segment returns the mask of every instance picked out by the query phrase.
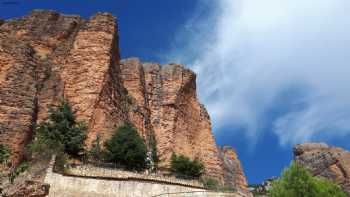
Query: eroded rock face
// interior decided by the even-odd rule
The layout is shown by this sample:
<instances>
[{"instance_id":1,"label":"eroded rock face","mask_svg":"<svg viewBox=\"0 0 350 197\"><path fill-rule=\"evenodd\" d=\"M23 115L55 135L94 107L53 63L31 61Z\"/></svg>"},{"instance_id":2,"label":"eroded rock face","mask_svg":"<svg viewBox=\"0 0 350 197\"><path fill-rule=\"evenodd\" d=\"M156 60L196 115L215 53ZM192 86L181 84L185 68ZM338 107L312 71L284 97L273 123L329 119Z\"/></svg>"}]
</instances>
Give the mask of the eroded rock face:
<instances>
[{"instance_id":1,"label":"eroded rock face","mask_svg":"<svg viewBox=\"0 0 350 197\"><path fill-rule=\"evenodd\" d=\"M210 118L204 106L199 103L196 94L196 75L190 70L181 65L176 64L160 65L156 63L142 63L138 58L129 58L121 61L121 76L123 84L128 91L129 95L133 97L139 106L146 111L148 115L146 120L150 119L150 124L149 128L153 130L156 136L158 153L161 161L160 168L168 168L172 153L181 154L185 155L193 159L198 159L202 161L205 166L206 174L219 180L226 185L240 189L242 191L247 191L247 183L240 163L234 150L228 147L221 149L217 147L211 128Z\"/></svg>"},{"instance_id":2,"label":"eroded rock face","mask_svg":"<svg viewBox=\"0 0 350 197\"><path fill-rule=\"evenodd\" d=\"M197 158L203 161L206 167L208 174L222 178L223 172L218 155L218 150L213 136L211 130L210 119L204 107L197 100L196 93L195 74L189 70L180 65L172 64L160 66L159 64L151 63L142 63L136 58L121 61L121 74L124 86L126 87L130 95L134 97L138 104L147 111L149 111L149 118L156 137L160 159L161 160L160 167L167 168L169 165L170 157L173 152L186 155L193 159Z\"/></svg>"},{"instance_id":3,"label":"eroded rock face","mask_svg":"<svg viewBox=\"0 0 350 197\"><path fill-rule=\"evenodd\" d=\"M305 166L309 169L314 175L324 177L333 181L341 186L348 195L350 195L350 152L344 150L340 148L328 146L327 144L321 143L307 143L305 144L299 144L294 147L294 158L296 162Z\"/></svg>"},{"instance_id":4,"label":"eroded rock face","mask_svg":"<svg viewBox=\"0 0 350 197\"><path fill-rule=\"evenodd\" d=\"M239 160L236 152L233 148L226 146L224 146L224 147L220 149L220 156L223 162L224 176L224 181L226 184L229 183L233 184L235 187L241 191L246 192L248 191L248 186L246 178L243 172L243 170L241 164Z\"/></svg>"},{"instance_id":5,"label":"eroded rock face","mask_svg":"<svg viewBox=\"0 0 350 197\"><path fill-rule=\"evenodd\" d=\"M77 112L77 119L86 121L89 129L87 144L94 139L98 132L104 139L110 136L115 125L128 121L130 103L125 88L121 85L119 77L119 56L117 27L115 19L111 14L103 13L98 13L87 20L83 20L79 16L69 15L62 15L54 11L36 10L29 15L15 20L6 21L0 28L0 107L0 143L6 144L11 148L13 155L12 161L15 165L20 159L25 145L31 137L33 124L44 120L47 116L48 107L57 104L63 97L67 98Z\"/></svg>"},{"instance_id":6,"label":"eroded rock face","mask_svg":"<svg viewBox=\"0 0 350 197\"><path fill-rule=\"evenodd\" d=\"M168 168L170 159L172 153L183 154L193 159L197 158L203 162L206 168L206 174L216 178L227 185L245 189L246 181L235 152L227 147L221 150L217 146L211 130L210 118L204 106L199 103L196 94L196 76L192 71L181 65L175 64L161 65L154 63L143 63L135 58L120 61L118 42L118 31L115 18L109 13L97 13L88 20L72 15L63 15L53 11L35 10L29 15L18 19L6 21L0 26L0 143L8 145L12 151L12 161L15 165L20 160L25 146L31 139L33 125L46 119L48 107L57 104L64 96L76 111L77 118L86 122L88 126L88 138L86 142L87 148L98 134L102 140L108 139L113 133L115 127L125 122L133 123L147 143L150 134L154 132L157 142L158 154L161 160L160 167L164 169Z\"/></svg>"}]
</instances>

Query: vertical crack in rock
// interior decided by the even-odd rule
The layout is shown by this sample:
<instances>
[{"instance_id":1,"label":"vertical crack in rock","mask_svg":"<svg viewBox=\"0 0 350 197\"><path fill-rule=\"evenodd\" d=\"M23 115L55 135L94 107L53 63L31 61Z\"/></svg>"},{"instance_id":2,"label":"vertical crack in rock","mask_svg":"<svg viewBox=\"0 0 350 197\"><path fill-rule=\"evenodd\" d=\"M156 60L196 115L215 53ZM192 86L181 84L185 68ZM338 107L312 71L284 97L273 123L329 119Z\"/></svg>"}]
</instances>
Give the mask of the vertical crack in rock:
<instances>
[{"instance_id":1,"label":"vertical crack in rock","mask_svg":"<svg viewBox=\"0 0 350 197\"><path fill-rule=\"evenodd\" d=\"M210 118L204 106L198 102L196 91L196 77L194 73L180 65L176 64L160 65L156 63L141 63L139 59L135 58L130 58L121 61L121 77L124 85L128 91L129 95L135 99L137 104L143 108L148 108L151 127L155 132L158 152L161 161L160 168L165 169L169 168L171 155L173 152L185 155L193 159L198 159L202 161L205 166L207 175L216 178L225 185L237 188L243 192L247 192L247 183L239 161L234 150L226 146L222 149L218 148L211 130ZM139 127L137 122L133 122Z\"/></svg>"}]
</instances>

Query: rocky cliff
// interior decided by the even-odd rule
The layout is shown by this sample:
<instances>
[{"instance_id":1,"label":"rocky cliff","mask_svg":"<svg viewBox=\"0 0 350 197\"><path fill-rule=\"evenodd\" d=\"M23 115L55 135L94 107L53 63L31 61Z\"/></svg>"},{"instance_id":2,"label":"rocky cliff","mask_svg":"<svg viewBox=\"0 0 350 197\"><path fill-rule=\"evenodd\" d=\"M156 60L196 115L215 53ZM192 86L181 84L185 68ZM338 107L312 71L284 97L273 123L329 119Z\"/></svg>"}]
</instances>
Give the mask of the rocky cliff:
<instances>
[{"instance_id":1,"label":"rocky cliff","mask_svg":"<svg viewBox=\"0 0 350 197\"><path fill-rule=\"evenodd\" d=\"M333 181L341 186L346 193L350 196L350 152L344 150L340 148L328 146L327 144L321 143L308 143L304 144L300 144L295 146L293 151L294 153L294 158L296 162L305 166L316 176L324 177Z\"/></svg>"},{"instance_id":2,"label":"rocky cliff","mask_svg":"<svg viewBox=\"0 0 350 197\"><path fill-rule=\"evenodd\" d=\"M205 107L199 103L196 94L196 76L192 71L179 64L160 65L156 63L143 63L135 58L120 61L118 42L118 32L116 20L110 13L98 13L87 20L71 15L63 15L53 11L34 10L30 15L17 19L4 21L0 27L0 143L8 145L12 152L12 160L14 164L18 163L23 155L24 147L31 139L33 132L33 126L47 117L47 111L49 106L57 104L64 96L76 111L77 119L85 121L88 125L88 132L87 147L98 134L105 140L111 136L114 128L124 122L129 122L135 125L143 138L147 141L150 134L155 135L162 168L168 168L170 156L173 152L201 160L205 164L207 174L216 178L227 185L233 186L246 191L246 181L236 154L234 150L226 148L222 149L218 148L212 133L210 119Z\"/></svg>"}]
</instances>

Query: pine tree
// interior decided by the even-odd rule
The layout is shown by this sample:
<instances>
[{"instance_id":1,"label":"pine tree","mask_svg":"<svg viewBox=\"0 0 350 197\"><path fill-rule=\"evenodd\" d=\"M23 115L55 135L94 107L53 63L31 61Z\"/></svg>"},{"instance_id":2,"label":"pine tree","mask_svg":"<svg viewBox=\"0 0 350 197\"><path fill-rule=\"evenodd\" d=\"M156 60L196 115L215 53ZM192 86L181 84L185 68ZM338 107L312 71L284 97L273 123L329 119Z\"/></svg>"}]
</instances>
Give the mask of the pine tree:
<instances>
[{"instance_id":1,"label":"pine tree","mask_svg":"<svg viewBox=\"0 0 350 197\"><path fill-rule=\"evenodd\" d=\"M71 155L76 156L80 154L83 150L84 145L84 141L86 138L86 133L87 127L81 122L77 122L76 119L75 114L72 109L67 100L63 100L58 107L49 109L49 116L47 121L43 122L36 127L36 132L34 140L30 147L32 151L36 152L45 151L45 149L51 150L55 152L62 151Z\"/></svg>"}]
</instances>

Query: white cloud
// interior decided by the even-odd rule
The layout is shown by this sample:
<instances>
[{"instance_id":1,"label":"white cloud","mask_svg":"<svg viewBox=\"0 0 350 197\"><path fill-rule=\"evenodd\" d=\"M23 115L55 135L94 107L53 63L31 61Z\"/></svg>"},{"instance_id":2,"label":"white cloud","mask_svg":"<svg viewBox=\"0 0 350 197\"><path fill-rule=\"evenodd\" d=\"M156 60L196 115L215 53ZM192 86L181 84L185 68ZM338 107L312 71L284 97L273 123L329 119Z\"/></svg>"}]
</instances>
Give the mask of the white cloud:
<instances>
[{"instance_id":1,"label":"white cloud","mask_svg":"<svg viewBox=\"0 0 350 197\"><path fill-rule=\"evenodd\" d=\"M194 13L194 17L187 22L177 35L176 42L167 59L183 63L193 68L198 74L198 82L199 96L209 110L216 132L220 132L223 127L234 127L238 126L246 128L245 134L254 140L262 131L261 127L266 124L273 125L270 131L277 134L282 145L301 142L306 140L342 137L350 133L350 16L347 12L350 8L350 1L346 0L203 0L199 2L199 7ZM271 116L271 109L277 109L281 111L277 116Z\"/></svg>"}]
</instances>

